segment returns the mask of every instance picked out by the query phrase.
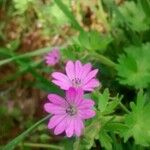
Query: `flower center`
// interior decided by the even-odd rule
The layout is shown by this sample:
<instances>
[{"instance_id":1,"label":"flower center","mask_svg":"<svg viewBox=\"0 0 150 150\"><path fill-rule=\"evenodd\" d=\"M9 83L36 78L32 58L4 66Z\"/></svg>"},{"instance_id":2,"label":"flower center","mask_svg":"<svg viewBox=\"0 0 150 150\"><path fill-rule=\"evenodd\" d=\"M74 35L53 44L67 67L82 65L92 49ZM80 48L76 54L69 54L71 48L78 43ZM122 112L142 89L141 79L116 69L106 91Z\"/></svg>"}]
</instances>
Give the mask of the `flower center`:
<instances>
[{"instance_id":1,"label":"flower center","mask_svg":"<svg viewBox=\"0 0 150 150\"><path fill-rule=\"evenodd\" d=\"M75 79L72 79L72 83L74 87L79 87L81 84L81 79L77 78L73 78Z\"/></svg>"},{"instance_id":2,"label":"flower center","mask_svg":"<svg viewBox=\"0 0 150 150\"><path fill-rule=\"evenodd\" d=\"M75 106L70 105L66 110L66 113L70 115L71 116L75 115L77 112L77 110Z\"/></svg>"}]
</instances>

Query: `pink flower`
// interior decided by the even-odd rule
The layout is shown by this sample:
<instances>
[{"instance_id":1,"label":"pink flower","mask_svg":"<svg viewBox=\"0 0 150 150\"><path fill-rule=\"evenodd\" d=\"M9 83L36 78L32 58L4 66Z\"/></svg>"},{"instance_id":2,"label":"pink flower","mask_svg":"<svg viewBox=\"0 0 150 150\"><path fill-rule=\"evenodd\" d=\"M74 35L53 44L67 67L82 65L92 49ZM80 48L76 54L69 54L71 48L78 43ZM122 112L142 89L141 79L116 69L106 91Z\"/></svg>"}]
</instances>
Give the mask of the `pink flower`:
<instances>
[{"instance_id":1,"label":"pink flower","mask_svg":"<svg viewBox=\"0 0 150 150\"><path fill-rule=\"evenodd\" d=\"M60 58L60 52L58 48L54 48L45 56L45 60L46 64L51 65L49 66L53 66L59 62Z\"/></svg>"},{"instance_id":2,"label":"pink flower","mask_svg":"<svg viewBox=\"0 0 150 150\"><path fill-rule=\"evenodd\" d=\"M54 134L56 135L60 134L64 132L66 133L67 137L70 137L74 135L79 136L82 134L84 127L84 120L87 119L91 118L95 116L95 111L91 109L94 105L94 101L93 101L89 99L84 99L83 96L83 90L81 89L69 88L68 92L67 90L66 93L66 97L65 99L55 94L50 94L49 93L48 98L50 102L45 104L44 107L45 111L52 114L53 115L50 119L48 124L48 128L50 129L54 129Z\"/></svg>"},{"instance_id":3,"label":"pink flower","mask_svg":"<svg viewBox=\"0 0 150 150\"><path fill-rule=\"evenodd\" d=\"M62 74L64 73L56 72L52 73L52 77L55 78L51 81L55 84L59 86L60 86L60 88L64 90L68 90L71 87L79 87L83 89L85 91L93 91L96 86L97 88L100 84L98 80L96 79L95 79L97 72L98 74L98 69L91 70L92 68L91 64L90 63L83 65L81 63L78 59L74 64L72 61L68 61L65 68L66 70L66 74L68 75Z\"/></svg>"}]
</instances>

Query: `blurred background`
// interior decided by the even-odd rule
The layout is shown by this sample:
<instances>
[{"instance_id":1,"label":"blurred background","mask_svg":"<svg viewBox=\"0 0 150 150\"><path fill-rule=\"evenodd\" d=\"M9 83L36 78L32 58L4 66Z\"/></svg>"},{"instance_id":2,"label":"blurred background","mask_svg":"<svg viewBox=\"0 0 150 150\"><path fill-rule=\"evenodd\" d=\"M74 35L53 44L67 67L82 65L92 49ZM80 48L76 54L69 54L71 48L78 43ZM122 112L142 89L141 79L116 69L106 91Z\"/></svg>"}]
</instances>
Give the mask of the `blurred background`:
<instances>
[{"instance_id":1,"label":"blurred background","mask_svg":"<svg viewBox=\"0 0 150 150\"><path fill-rule=\"evenodd\" d=\"M91 49L100 49L99 53L109 55L112 60L116 62L116 56L122 52L124 46L128 45L136 39L139 36L141 41L149 41L149 32L150 22L148 16L143 15L143 11L138 8L137 1L113 0L67 0L61 1L65 4L63 6L59 0L0 0L0 145L4 145L23 131L27 129L46 114L43 109L43 105L46 99L48 92L53 92L60 93L59 89L50 82L50 73L57 69L58 70L62 70L67 59L71 59L75 60L80 58L83 62L87 62L95 60L95 54L92 55ZM67 140L61 136L53 137L52 132L47 132L47 128L45 124L41 124L36 130L17 147L17 149L29 150L32 149L43 149L47 147L50 149L61 149L60 144L65 145L65 148L69 150L70 145L73 143L73 139ZM111 88L112 93L115 94L119 91L126 95L127 100L130 92L130 98L135 97L135 90L132 88L119 85L117 81L112 80L114 77L114 71L105 67L105 61L104 64L94 62L94 66L102 67L103 86ZM46 65L44 61L45 54L51 51L52 47L57 47L61 49L61 59L59 64L53 67ZM93 32L88 34L92 44L87 43L87 34L80 34L82 30L88 32L92 30ZM35 145L32 143L45 143L45 145ZM133 32L131 33L128 29L128 24L130 24L130 28ZM97 33L102 35L97 41ZM100 145L98 143L95 149L99 149ZM133 40L133 34L135 38ZM118 10L122 13L121 15ZM48 143L51 145L46 145Z\"/></svg>"}]
</instances>

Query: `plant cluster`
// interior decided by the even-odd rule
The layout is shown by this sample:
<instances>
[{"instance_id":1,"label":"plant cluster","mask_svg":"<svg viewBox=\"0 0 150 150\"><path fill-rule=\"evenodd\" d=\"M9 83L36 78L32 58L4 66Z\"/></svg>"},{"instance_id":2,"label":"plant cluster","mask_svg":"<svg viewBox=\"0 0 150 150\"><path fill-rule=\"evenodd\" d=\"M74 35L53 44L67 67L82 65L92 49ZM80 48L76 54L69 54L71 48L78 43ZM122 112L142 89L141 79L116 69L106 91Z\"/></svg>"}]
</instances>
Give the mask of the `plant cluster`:
<instances>
[{"instance_id":1,"label":"plant cluster","mask_svg":"<svg viewBox=\"0 0 150 150\"><path fill-rule=\"evenodd\" d=\"M136 150L140 149L145 150L150 147L150 88L150 21L149 17L150 11L150 0L122 0L118 2L117 0L95 0L92 5L88 0L86 4L79 0L75 3L68 1L54 0L51 4L49 0L38 1L32 0L12 0L13 15L25 20L27 19L24 15L30 17L28 18L32 23L29 12L33 11L36 17L36 21L42 23L41 31L42 29L42 35L53 35L60 33L60 37L64 37L63 41L60 45L56 45L32 51L23 53L18 52L20 41L18 37L14 40L7 42L0 47L0 67L11 64L13 68L17 68L15 74L7 76L1 79L0 84L16 80L21 76L29 73L34 78L34 82L28 83L32 87L48 94L48 101L42 104L42 109L51 114L34 123L32 123L25 131L1 148L5 150L12 150L17 146L23 148L28 146L30 150L32 147L56 149L75 150L105 149L108 150ZM21 114L21 111L15 111L8 117L17 119L19 117L14 114ZM0 111L0 118L5 115L7 109L4 105ZM25 24L22 29L22 33L29 29L29 24ZM68 35L64 34L62 26L69 28ZM33 143L24 143L25 137ZM93 23L95 19L97 24L93 30ZM102 28L101 32L97 31L97 26ZM39 133L33 133L33 138L31 132L33 129ZM52 26L50 31L48 25ZM0 24L0 28L5 27ZM4 35L0 33L0 38ZM40 143L35 145L35 141ZM48 130L47 127L46 120L48 123ZM97 69L92 70L92 67Z\"/></svg>"}]
</instances>

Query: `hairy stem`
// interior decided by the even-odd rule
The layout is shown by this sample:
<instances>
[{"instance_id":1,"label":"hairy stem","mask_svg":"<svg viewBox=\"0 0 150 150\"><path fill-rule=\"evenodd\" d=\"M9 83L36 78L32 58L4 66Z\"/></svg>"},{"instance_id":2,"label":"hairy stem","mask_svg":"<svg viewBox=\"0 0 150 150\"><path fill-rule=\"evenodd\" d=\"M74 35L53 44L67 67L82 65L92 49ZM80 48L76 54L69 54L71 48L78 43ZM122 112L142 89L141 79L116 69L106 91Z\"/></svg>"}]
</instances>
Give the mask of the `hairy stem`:
<instances>
[{"instance_id":1,"label":"hairy stem","mask_svg":"<svg viewBox=\"0 0 150 150\"><path fill-rule=\"evenodd\" d=\"M127 113L131 113L130 112L120 101L119 103L120 107Z\"/></svg>"},{"instance_id":2,"label":"hairy stem","mask_svg":"<svg viewBox=\"0 0 150 150\"><path fill-rule=\"evenodd\" d=\"M20 145L22 146L28 147L37 148L35 147L41 148L54 149L59 150L63 150L63 147L52 144L47 144L37 143L33 143L25 142Z\"/></svg>"},{"instance_id":3,"label":"hairy stem","mask_svg":"<svg viewBox=\"0 0 150 150\"><path fill-rule=\"evenodd\" d=\"M91 55L101 63L108 66L113 68L114 70L116 65L112 60L111 60L108 58L102 55L95 53L94 53Z\"/></svg>"}]
</instances>

